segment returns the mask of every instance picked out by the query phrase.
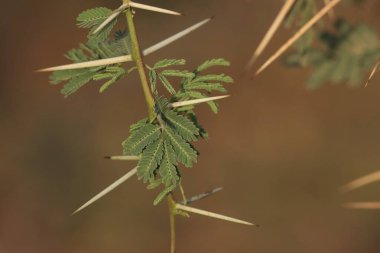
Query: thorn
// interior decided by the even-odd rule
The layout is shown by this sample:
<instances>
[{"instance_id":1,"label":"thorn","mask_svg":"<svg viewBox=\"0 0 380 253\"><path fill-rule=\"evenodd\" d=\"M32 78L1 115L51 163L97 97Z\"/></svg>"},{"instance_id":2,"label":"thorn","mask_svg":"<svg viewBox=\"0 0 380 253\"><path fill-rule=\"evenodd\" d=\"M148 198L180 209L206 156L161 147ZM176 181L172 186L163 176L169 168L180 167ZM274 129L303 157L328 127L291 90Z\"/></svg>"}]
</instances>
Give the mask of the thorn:
<instances>
[{"instance_id":1,"label":"thorn","mask_svg":"<svg viewBox=\"0 0 380 253\"><path fill-rule=\"evenodd\" d=\"M214 194L224 189L222 188L224 187L219 187L214 189L213 189L191 197L182 202L183 205L187 205L193 203L193 202L201 200Z\"/></svg>"},{"instance_id":2,"label":"thorn","mask_svg":"<svg viewBox=\"0 0 380 253\"><path fill-rule=\"evenodd\" d=\"M305 33L316 23L327 13L340 2L342 1L340 0L332 0L326 5L315 15L303 26L285 43L262 65L256 73L256 75L260 74L265 69L279 57L289 48L291 47L294 42L295 42Z\"/></svg>"},{"instance_id":3,"label":"thorn","mask_svg":"<svg viewBox=\"0 0 380 253\"><path fill-rule=\"evenodd\" d=\"M343 204L343 207L349 209L364 209L371 210L380 209L380 202L348 202Z\"/></svg>"},{"instance_id":4,"label":"thorn","mask_svg":"<svg viewBox=\"0 0 380 253\"><path fill-rule=\"evenodd\" d=\"M140 157L138 156L108 156L104 158L106 159L115 160L130 161L136 161L140 160Z\"/></svg>"},{"instance_id":5,"label":"thorn","mask_svg":"<svg viewBox=\"0 0 380 253\"><path fill-rule=\"evenodd\" d=\"M168 45L181 38L185 36L204 25L210 21L211 19L212 18L208 18L184 30L150 47L144 50L143 49L143 54L146 55L148 55Z\"/></svg>"},{"instance_id":6,"label":"thorn","mask_svg":"<svg viewBox=\"0 0 380 253\"><path fill-rule=\"evenodd\" d=\"M125 55L127 56L122 56L104 59L97 60L84 62L71 64L63 65L39 70L36 72L47 72L65 70L76 69L87 68L96 67L114 64L128 62L128 61L132 61L132 59L131 55Z\"/></svg>"},{"instance_id":7,"label":"thorn","mask_svg":"<svg viewBox=\"0 0 380 253\"><path fill-rule=\"evenodd\" d=\"M177 209L184 211L201 215L217 219L225 220L226 221L236 223L245 225L256 226L258 227L258 225L253 223L248 222L234 218L219 214L191 207L180 204L177 203L175 206Z\"/></svg>"},{"instance_id":8,"label":"thorn","mask_svg":"<svg viewBox=\"0 0 380 253\"><path fill-rule=\"evenodd\" d=\"M176 102L171 104L171 107L175 108L178 107L185 106L194 105L207 102L223 99L228 97L231 95L225 95L221 96L209 97L207 98L197 99L185 101Z\"/></svg>"},{"instance_id":9,"label":"thorn","mask_svg":"<svg viewBox=\"0 0 380 253\"><path fill-rule=\"evenodd\" d=\"M131 55L125 55L127 56L122 56L110 58L91 61L84 62L65 65L38 70L37 72L46 72L62 70L77 69L85 68L102 66L121 63L132 61ZM208 18L170 37L148 48L143 51L143 55L146 56L157 51L162 48L168 45L181 38L202 26L207 23L212 19Z\"/></svg>"},{"instance_id":10,"label":"thorn","mask_svg":"<svg viewBox=\"0 0 380 253\"><path fill-rule=\"evenodd\" d=\"M380 181L380 171L378 171L373 173L372 173L359 178L349 183L342 187L341 186L341 191L344 192L348 192L375 182L378 181Z\"/></svg>"},{"instance_id":11,"label":"thorn","mask_svg":"<svg viewBox=\"0 0 380 253\"><path fill-rule=\"evenodd\" d=\"M99 32L101 30L112 21L125 10L128 6L127 4L122 4L119 8L113 11L109 17L94 30L93 34L95 34Z\"/></svg>"},{"instance_id":12,"label":"thorn","mask_svg":"<svg viewBox=\"0 0 380 253\"><path fill-rule=\"evenodd\" d=\"M286 1L270 27L263 38L259 45L250 59L248 63L245 68L245 72L249 71L256 60L261 54L267 46L274 35L275 33L278 29L285 18L290 9L293 5L295 1L296 0L286 0Z\"/></svg>"},{"instance_id":13,"label":"thorn","mask_svg":"<svg viewBox=\"0 0 380 253\"><path fill-rule=\"evenodd\" d=\"M380 58L377 63L376 63L369 76L366 83L365 82L365 86L366 88L373 77L375 73L376 73L380 66Z\"/></svg>"},{"instance_id":14,"label":"thorn","mask_svg":"<svg viewBox=\"0 0 380 253\"><path fill-rule=\"evenodd\" d=\"M119 186L137 173L137 167L136 167L117 180L105 189L92 198L75 211L70 215L73 215L79 212L85 208L89 206L107 194Z\"/></svg>"},{"instance_id":15,"label":"thorn","mask_svg":"<svg viewBox=\"0 0 380 253\"><path fill-rule=\"evenodd\" d=\"M151 11L163 13L165 14L176 15L182 16L182 14L178 12L165 9L148 5L132 2L130 2L129 5L134 8L137 8Z\"/></svg>"}]
</instances>

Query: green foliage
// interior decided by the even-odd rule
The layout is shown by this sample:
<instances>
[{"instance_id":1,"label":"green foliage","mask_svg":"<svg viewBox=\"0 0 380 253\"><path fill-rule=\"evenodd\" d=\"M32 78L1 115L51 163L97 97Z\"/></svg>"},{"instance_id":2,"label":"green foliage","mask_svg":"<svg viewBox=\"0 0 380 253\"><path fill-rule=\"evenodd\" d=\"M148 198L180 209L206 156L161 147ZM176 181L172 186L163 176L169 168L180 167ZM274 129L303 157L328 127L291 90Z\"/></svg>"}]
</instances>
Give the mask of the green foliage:
<instances>
[{"instance_id":1,"label":"green foliage","mask_svg":"<svg viewBox=\"0 0 380 253\"><path fill-rule=\"evenodd\" d=\"M92 42L101 42L106 40L111 31L115 25L117 21L116 19L112 21L108 24L100 31L94 35L94 31L112 14L112 10L104 7L99 7L97 8L90 9L83 12L77 17L78 27L83 28L91 28L88 37Z\"/></svg>"},{"instance_id":2,"label":"green foliage","mask_svg":"<svg viewBox=\"0 0 380 253\"><path fill-rule=\"evenodd\" d=\"M154 201L155 206L159 202L177 187L181 179L180 166L190 168L197 160L198 153L191 144L201 138L207 138L207 133L198 122L193 105L179 108L173 108L170 103L209 97L212 92L226 92L224 84L233 82L232 78L224 74L212 74L203 72L217 66L229 66L229 62L221 58L206 61L192 71L176 68L183 67L187 62L183 59L165 59L157 61L152 67L146 66L149 74L150 87L155 99L153 119L145 118L131 125L129 131L129 137L122 143L124 155L138 156L137 175L139 179L148 184L148 189L152 189L161 185L163 188ZM117 20L111 22L95 34L94 32L113 12L107 8L99 7L82 12L77 19L79 28L89 28L88 41L69 51L65 56L73 63L78 63L115 57L130 55L132 51L131 39L128 32L121 30L115 32L113 36L109 36ZM99 90L101 94L114 84L125 77L137 67L126 69L119 64L73 70L56 71L50 76L51 84L65 83L61 91L66 97L74 93L84 86L92 81L103 81ZM210 101L209 105L214 112L218 111L217 103ZM161 86L169 96L169 100L160 94Z\"/></svg>"},{"instance_id":3,"label":"green foliage","mask_svg":"<svg viewBox=\"0 0 380 253\"><path fill-rule=\"evenodd\" d=\"M350 86L358 85L362 82L364 74L370 70L380 56L380 42L375 32L366 25L361 25L353 26L342 20L338 20L335 24L335 31L332 32L328 31L321 32L320 37L320 46L312 48L303 54L295 53L288 57L287 63L291 65L313 66L313 71L308 82L308 88L316 88L325 82L329 81L336 82L347 82Z\"/></svg>"},{"instance_id":4,"label":"green foliage","mask_svg":"<svg viewBox=\"0 0 380 253\"><path fill-rule=\"evenodd\" d=\"M205 62L200 65L192 72L185 70L168 69L162 70L164 68L175 66L180 66L186 63L184 59L165 59L156 63L153 68L149 68L149 74L151 87L153 94L158 94L157 81L159 80L168 93L172 95L171 101L184 101L194 99L207 98L211 92L215 91L225 93L226 89L222 85L226 83L232 83L233 79L229 76L224 74L211 74L201 75L202 72L216 66L230 66L229 62L221 58L204 61ZM174 77L181 78L180 83L180 88L176 91L173 84L169 81L168 77ZM216 102L212 101L208 103L214 113L218 113L218 107ZM191 106L181 108L181 111L187 111L189 112L195 107Z\"/></svg>"},{"instance_id":5,"label":"green foliage","mask_svg":"<svg viewBox=\"0 0 380 253\"><path fill-rule=\"evenodd\" d=\"M146 146L150 145L160 137L160 128L158 125L150 123L146 123L145 125L140 127L136 130L132 132L131 136L126 140L123 142L124 154L127 155L140 155L140 154Z\"/></svg>"}]
</instances>

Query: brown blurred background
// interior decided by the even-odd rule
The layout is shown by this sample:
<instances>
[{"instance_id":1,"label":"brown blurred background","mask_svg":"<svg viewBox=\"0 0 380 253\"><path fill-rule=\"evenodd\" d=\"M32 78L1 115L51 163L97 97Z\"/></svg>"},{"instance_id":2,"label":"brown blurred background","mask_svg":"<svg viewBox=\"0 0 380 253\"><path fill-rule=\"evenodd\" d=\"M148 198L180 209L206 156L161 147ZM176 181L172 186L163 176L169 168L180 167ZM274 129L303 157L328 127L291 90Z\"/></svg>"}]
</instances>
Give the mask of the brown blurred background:
<instances>
[{"instance_id":1,"label":"brown blurred background","mask_svg":"<svg viewBox=\"0 0 380 253\"><path fill-rule=\"evenodd\" d=\"M232 97L221 102L221 113L216 116L205 106L198 107L199 118L210 133L209 141L196 144L202 154L194 168L183 171L185 188L189 196L217 186L225 186L224 191L194 205L200 208L258 222L262 228L246 227L192 215L191 220L177 218L178 252L352 253L380 252L380 211L357 211L342 209L344 201L380 201L380 184L372 185L345 195L339 193L338 188L344 183L380 168L380 76L376 77L367 89L328 84L313 92L306 90L304 84L309 72L305 70L287 69L278 61L261 75L251 80L241 78L242 69L281 6L281 1L162 0L141 2L185 12L186 16L182 18L138 11L137 26L143 47L148 46L204 18L215 15L214 21L196 32L146 59L149 64L161 58L186 58L190 68L211 57L225 57L233 63L228 72L237 82L228 88ZM75 28L75 17L82 10L97 6L117 7L121 1L82 0L50 1L2 1L0 52L0 253L40 253L169 252L168 214L166 205L152 206L156 191L147 191L141 182L131 180L83 212L71 217L70 213L98 192L132 168L132 163L106 161L103 156L121 153L121 141L128 136L128 126L146 114L142 94L136 73L104 94L98 95L98 85L89 85L65 100L59 93L60 87L48 85L48 74L34 73L36 69L65 63L63 53L85 39L86 31ZM370 22L380 34L380 1L370 0L357 9L341 4L337 12L356 22ZM282 29L262 58L261 62L291 35Z\"/></svg>"}]
</instances>

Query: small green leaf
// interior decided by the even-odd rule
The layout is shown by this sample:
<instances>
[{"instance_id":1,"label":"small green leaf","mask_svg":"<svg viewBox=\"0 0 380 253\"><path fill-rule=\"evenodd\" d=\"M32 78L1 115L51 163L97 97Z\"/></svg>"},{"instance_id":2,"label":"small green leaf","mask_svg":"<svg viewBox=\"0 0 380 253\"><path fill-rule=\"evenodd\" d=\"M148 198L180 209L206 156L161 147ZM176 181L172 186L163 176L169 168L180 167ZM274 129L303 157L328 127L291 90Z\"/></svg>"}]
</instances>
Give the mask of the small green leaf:
<instances>
[{"instance_id":1,"label":"small green leaf","mask_svg":"<svg viewBox=\"0 0 380 253\"><path fill-rule=\"evenodd\" d=\"M161 72L162 75L167 76L179 77L190 78L194 77L194 73L190 72L186 70L165 70Z\"/></svg>"},{"instance_id":2,"label":"small green leaf","mask_svg":"<svg viewBox=\"0 0 380 253\"><path fill-rule=\"evenodd\" d=\"M155 69L164 68L168 67L173 66L185 65L186 63L187 62L183 59L164 59L162 60L161 60L156 63L155 64L153 68Z\"/></svg>"},{"instance_id":3,"label":"small green leaf","mask_svg":"<svg viewBox=\"0 0 380 253\"><path fill-rule=\"evenodd\" d=\"M159 74L159 78L162 83L168 92L173 95L177 93L176 92L172 85L170 83L167 79L166 77L161 74Z\"/></svg>"},{"instance_id":4,"label":"small green leaf","mask_svg":"<svg viewBox=\"0 0 380 253\"><path fill-rule=\"evenodd\" d=\"M171 110L172 111L167 111L164 115L168 122L170 127L180 135L184 140L189 141L196 141L199 134L199 132L198 128L194 125L192 121L185 117L176 113L175 111Z\"/></svg>"},{"instance_id":5,"label":"small green leaf","mask_svg":"<svg viewBox=\"0 0 380 253\"><path fill-rule=\"evenodd\" d=\"M176 188L176 185L173 185L165 189L160 193L159 194L156 198L153 203L155 206L159 204L166 196Z\"/></svg>"},{"instance_id":6,"label":"small green leaf","mask_svg":"<svg viewBox=\"0 0 380 253\"><path fill-rule=\"evenodd\" d=\"M171 144L176 155L177 160L189 168L193 166L193 162L196 162L197 156L197 152L192 148L190 144L185 141L182 137L169 128L165 128L164 131L164 135L165 141L167 141Z\"/></svg>"},{"instance_id":7,"label":"small green leaf","mask_svg":"<svg viewBox=\"0 0 380 253\"><path fill-rule=\"evenodd\" d=\"M155 141L159 138L161 133L160 128L159 126L149 123L147 123L147 124L139 128L131 134L129 138L123 142L124 154L125 155L139 155L145 147L149 145Z\"/></svg>"},{"instance_id":8,"label":"small green leaf","mask_svg":"<svg viewBox=\"0 0 380 253\"><path fill-rule=\"evenodd\" d=\"M199 66L196 70L197 73L201 72L209 68L216 66L230 66L230 62L222 58L217 58L219 59L213 59L205 61L204 63Z\"/></svg>"},{"instance_id":9,"label":"small green leaf","mask_svg":"<svg viewBox=\"0 0 380 253\"><path fill-rule=\"evenodd\" d=\"M90 28L94 26L100 25L103 21L107 19L110 14L111 16L112 10L109 9L104 7L98 7L96 8L95 8L84 11L77 16L78 26L81 28Z\"/></svg>"}]
</instances>

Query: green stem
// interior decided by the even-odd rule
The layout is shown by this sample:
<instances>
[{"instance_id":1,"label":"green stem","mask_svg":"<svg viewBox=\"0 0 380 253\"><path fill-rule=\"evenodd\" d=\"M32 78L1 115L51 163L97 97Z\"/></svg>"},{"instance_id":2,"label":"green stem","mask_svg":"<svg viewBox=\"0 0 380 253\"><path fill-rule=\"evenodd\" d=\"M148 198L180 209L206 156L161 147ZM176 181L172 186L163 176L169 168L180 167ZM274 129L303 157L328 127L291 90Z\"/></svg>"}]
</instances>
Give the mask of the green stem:
<instances>
[{"instance_id":1,"label":"green stem","mask_svg":"<svg viewBox=\"0 0 380 253\"><path fill-rule=\"evenodd\" d=\"M126 17L132 45L132 50L131 54L138 70L146 102L148 109L148 113L151 120L155 118L154 111L154 99L149 88L148 79L146 75L145 68L139 44L134 22L133 18L133 14L131 8L126 8ZM170 228L171 238L171 253L175 253L175 218L176 206L172 194L168 194L170 195L167 197L169 209ZM129 4L130 0L123 0L123 4Z\"/></svg>"},{"instance_id":2,"label":"green stem","mask_svg":"<svg viewBox=\"0 0 380 253\"><path fill-rule=\"evenodd\" d=\"M148 109L149 116L150 120L154 118L154 100L149 87L148 80L145 70L144 64L139 44L137 35L133 18L133 14L131 8L126 8L126 17L132 45L132 51L131 53L136 65L140 78ZM123 3L128 4L131 0L123 0Z\"/></svg>"},{"instance_id":3,"label":"green stem","mask_svg":"<svg viewBox=\"0 0 380 253\"><path fill-rule=\"evenodd\" d=\"M167 198L168 202L169 210L170 230L171 237L171 241L170 245L171 253L175 253L175 243L176 239L175 228L175 220L176 204L173 198L172 194L169 194Z\"/></svg>"}]
</instances>

